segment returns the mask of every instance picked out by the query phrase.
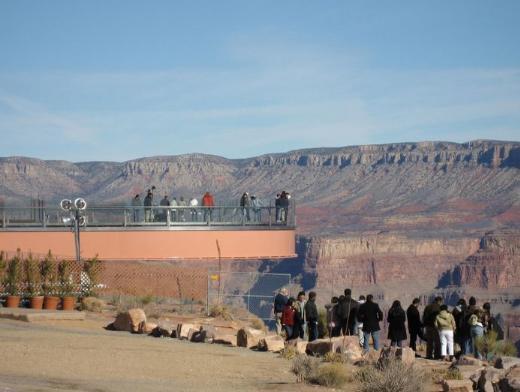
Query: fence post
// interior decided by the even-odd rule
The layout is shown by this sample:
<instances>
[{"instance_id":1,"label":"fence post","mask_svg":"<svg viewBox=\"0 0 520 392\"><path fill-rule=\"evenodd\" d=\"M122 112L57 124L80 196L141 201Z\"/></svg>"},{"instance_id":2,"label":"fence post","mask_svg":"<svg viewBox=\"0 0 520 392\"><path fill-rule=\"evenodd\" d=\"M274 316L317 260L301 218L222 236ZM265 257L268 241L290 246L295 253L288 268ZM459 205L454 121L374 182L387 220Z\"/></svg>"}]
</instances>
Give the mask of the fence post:
<instances>
[{"instance_id":1,"label":"fence post","mask_svg":"<svg viewBox=\"0 0 520 392\"><path fill-rule=\"evenodd\" d=\"M210 292L209 294L210 286L210 276L211 272L208 271L207 278L207 290L206 307L206 313L209 318L210 313L209 310Z\"/></svg>"},{"instance_id":2,"label":"fence post","mask_svg":"<svg viewBox=\"0 0 520 392\"><path fill-rule=\"evenodd\" d=\"M167 226L170 227L171 221L170 209L167 209L166 211L167 215L166 213L167 222Z\"/></svg>"}]
</instances>

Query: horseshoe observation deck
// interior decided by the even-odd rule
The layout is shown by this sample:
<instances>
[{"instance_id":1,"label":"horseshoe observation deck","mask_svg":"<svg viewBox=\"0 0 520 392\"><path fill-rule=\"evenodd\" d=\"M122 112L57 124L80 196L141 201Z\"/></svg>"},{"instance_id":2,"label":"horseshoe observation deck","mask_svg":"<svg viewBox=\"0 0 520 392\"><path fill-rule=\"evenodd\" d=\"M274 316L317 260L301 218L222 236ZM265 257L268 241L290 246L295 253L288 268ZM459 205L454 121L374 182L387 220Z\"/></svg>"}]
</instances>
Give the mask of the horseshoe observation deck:
<instances>
[{"instance_id":1,"label":"horseshoe observation deck","mask_svg":"<svg viewBox=\"0 0 520 392\"><path fill-rule=\"evenodd\" d=\"M169 207L154 206L150 208L138 207L90 207L83 212L82 225L80 229L81 258L97 257L103 260L157 260L228 259L274 259L295 257L295 234L296 220L294 203L287 208L226 206L202 207L181 206ZM50 250L53 254L66 258L75 258L74 232L69 223L70 213L57 208L25 208L5 207L0 209L0 250L13 252L19 249L23 252L30 252L36 255L45 254Z\"/></svg>"}]
</instances>

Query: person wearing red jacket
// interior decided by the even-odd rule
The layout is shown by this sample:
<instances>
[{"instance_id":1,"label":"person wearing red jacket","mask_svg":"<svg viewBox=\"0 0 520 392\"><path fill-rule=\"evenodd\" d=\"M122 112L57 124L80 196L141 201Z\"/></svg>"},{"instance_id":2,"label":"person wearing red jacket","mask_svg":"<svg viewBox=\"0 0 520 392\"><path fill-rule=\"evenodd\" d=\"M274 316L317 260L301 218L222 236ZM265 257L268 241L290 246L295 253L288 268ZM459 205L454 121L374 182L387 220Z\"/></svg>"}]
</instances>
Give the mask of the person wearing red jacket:
<instances>
[{"instance_id":1,"label":"person wearing red jacket","mask_svg":"<svg viewBox=\"0 0 520 392\"><path fill-rule=\"evenodd\" d=\"M213 208L214 206L214 199L210 192L206 192L203 197L202 200L202 205L204 208L204 220L207 222L211 221Z\"/></svg>"},{"instance_id":2,"label":"person wearing red jacket","mask_svg":"<svg viewBox=\"0 0 520 392\"><path fill-rule=\"evenodd\" d=\"M296 311L293 305L294 303L294 298L289 298L286 304L283 309L282 316L282 325L286 333L286 340L292 339L294 334L295 316Z\"/></svg>"}]
</instances>

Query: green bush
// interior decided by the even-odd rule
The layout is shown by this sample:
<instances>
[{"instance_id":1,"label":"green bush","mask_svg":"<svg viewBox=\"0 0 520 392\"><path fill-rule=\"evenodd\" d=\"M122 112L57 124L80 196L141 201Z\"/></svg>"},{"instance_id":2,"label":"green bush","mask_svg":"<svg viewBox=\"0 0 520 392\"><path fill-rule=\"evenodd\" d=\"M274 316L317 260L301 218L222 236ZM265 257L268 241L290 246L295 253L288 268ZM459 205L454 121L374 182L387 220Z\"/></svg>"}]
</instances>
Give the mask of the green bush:
<instances>
[{"instance_id":1,"label":"green bush","mask_svg":"<svg viewBox=\"0 0 520 392\"><path fill-rule=\"evenodd\" d=\"M497 340L497 332L493 331L489 331L488 333L483 336L476 338L475 345L478 351L482 354L485 359L491 360L497 357L504 356L517 356L517 351L515 345L511 341L505 340Z\"/></svg>"},{"instance_id":2,"label":"green bush","mask_svg":"<svg viewBox=\"0 0 520 392\"><path fill-rule=\"evenodd\" d=\"M98 283L98 279L102 266L101 262L96 256L92 258L85 260L83 264L83 271L88 278L88 282L85 287L84 296L88 297L89 296L95 296L98 294L94 291Z\"/></svg>"},{"instance_id":3,"label":"green bush","mask_svg":"<svg viewBox=\"0 0 520 392\"><path fill-rule=\"evenodd\" d=\"M40 272L42 284L42 290L44 295L49 296L57 294L58 276L56 267L57 261L49 249L47 256L40 262Z\"/></svg>"},{"instance_id":4,"label":"green bush","mask_svg":"<svg viewBox=\"0 0 520 392\"><path fill-rule=\"evenodd\" d=\"M339 363L328 363L319 367L311 378L309 382L316 384L327 387L338 388L342 387L349 379L345 368L346 367Z\"/></svg>"},{"instance_id":5,"label":"green bush","mask_svg":"<svg viewBox=\"0 0 520 392\"><path fill-rule=\"evenodd\" d=\"M73 281L70 264L70 261L62 260L58 265L58 273L60 288L60 295L64 297L73 295L74 288Z\"/></svg>"},{"instance_id":6,"label":"green bush","mask_svg":"<svg viewBox=\"0 0 520 392\"><path fill-rule=\"evenodd\" d=\"M361 368L356 374L356 378L360 383L360 392L421 392L425 390L425 384L427 377L423 371L415 367L406 365L399 360L394 359L390 359L377 366L369 365Z\"/></svg>"},{"instance_id":7,"label":"green bush","mask_svg":"<svg viewBox=\"0 0 520 392\"><path fill-rule=\"evenodd\" d=\"M21 290L22 267L21 255L19 251L14 257L8 261L5 273L4 280L4 286L5 292L9 295L19 295Z\"/></svg>"},{"instance_id":8,"label":"green bush","mask_svg":"<svg viewBox=\"0 0 520 392\"><path fill-rule=\"evenodd\" d=\"M39 267L39 261L34 259L30 253L29 255L23 262L23 278L28 296L31 297L39 296L41 293L41 279Z\"/></svg>"}]
</instances>

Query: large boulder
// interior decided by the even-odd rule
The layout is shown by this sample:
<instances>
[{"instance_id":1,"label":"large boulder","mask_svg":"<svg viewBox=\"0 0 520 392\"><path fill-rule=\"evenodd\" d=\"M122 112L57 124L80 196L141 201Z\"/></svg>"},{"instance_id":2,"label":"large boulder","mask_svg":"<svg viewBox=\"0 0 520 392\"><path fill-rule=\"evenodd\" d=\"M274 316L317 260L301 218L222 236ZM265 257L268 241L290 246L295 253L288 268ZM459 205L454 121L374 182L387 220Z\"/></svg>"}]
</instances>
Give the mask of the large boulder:
<instances>
[{"instance_id":1,"label":"large boulder","mask_svg":"<svg viewBox=\"0 0 520 392\"><path fill-rule=\"evenodd\" d=\"M242 347L251 348L257 347L259 340L265 337L265 333L263 331L249 327L241 328L237 333L237 343L238 347Z\"/></svg>"},{"instance_id":2,"label":"large boulder","mask_svg":"<svg viewBox=\"0 0 520 392\"><path fill-rule=\"evenodd\" d=\"M295 351L299 354L305 354L308 342L302 339L298 338L296 339L292 339L285 342L285 347L294 347Z\"/></svg>"},{"instance_id":3,"label":"large boulder","mask_svg":"<svg viewBox=\"0 0 520 392\"><path fill-rule=\"evenodd\" d=\"M143 327L141 331L139 333L151 334L157 327L157 323L147 322L141 325Z\"/></svg>"},{"instance_id":4,"label":"large boulder","mask_svg":"<svg viewBox=\"0 0 520 392\"><path fill-rule=\"evenodd\" d=\"M442 384L443 390L445 392L473 392L473 382L469 380L444 380Z\"/></svg>"},{"instance_id":5,"label":"large boulder","mask_svg":"<svg viewBox=\"0 0 520 392\"><path fill-rule=\"evenodd\" d=\"M262 338L260 339L258 343L257 348L262 351L278 352L282 351L285 347L285 343L283 338L277 335L269 335Z\"/></svg>"},{"instance_id":6,"label":"large boulder","mask_svg":"<svg viewBox=\"0 0 520 392\"><path fill-rule=\"evenodd\" d=\"M520 392L520 365L515 365L506 372L505 377L500 380L498 384L500 392Z\"/></svg>"},{"instance_id":7,"label":"large boulder","mask_svg":"<svg viewBox=\"0 0 520 392\"><path fill-rule=\"evenodd\" d=\"M348 351L359 352L359 356L361 357L362 353L361 349L359 345L359 338L356 336L344 336L342 337L338 337L319 339L313 341L308 343L306 352L310 355L318 356L322 356L329 352L335 352L340 353Z\"/></svg>"},{"instance_id":8,"label":"large boulder","mask_svg":"<svg viewBox=\"0 0 520 392\"><path fill-rule=\"evenodd\" d=\"M117 314L115 321L111 325L114 330L122 331L126 331L134 333L144 333L145 328L146 324L146 317L145 312L141 309L137 308L135 309L131 309L125 312L121 312Z\"/></svg>"},{"instance_id":9,"label":"large boulder","mask_svg":"<svg viewBox=\"0 0 520 392\"><path fill-rule=\"evenodd\" d=\"M210 342L217 344L223 344L232 346L236 347L237 345L237 337L236 335L228 334L221 334L217 332L215 333L214 333L212 338L209 339Z\"/></svg>"},{"instance_id":10,"label":"large boulder","mask_svg":"<svg viewBox=\"0 0 520 392\"><path fill-rule=\"evenodd\" d=\"M201 343L205 342L206 338L206 333L201 326L199 329L190 329L188 333L188 337L187 338L190 342Z\"/></svg>"},{"instance_id":11,"label":"large boulder","mask_svg":"<svg viewBox=\"0 0 520 392\"><path fill-rule=\"evenodd\" d=\"M236 336L237 334L238 329L234 327L225 325L223 326L206 323L202 325L202 329L205 331L207 339L212 339L216 336L228 335L232 335Z\"/></svg>"},{"instance_id":12,"label":"large boulder","mask_svg":"<svg viewBox=\"0 0 520 392\"><path fill-rule=\"evenodd\" d=\"M159 319L157 325L157 327L153 330L151 334L156 337L176 337L177 326L178 325L173 323L168 319Z\"/></svg>"},{"instance_id":13,"label":"large boulder","mask_svg":"<svg viewBox=\"0 0 520 392\"><path fill-rule=\"evenodd\" d=\"M490 367L486 367L481 371L479 375L476 374L470 377L470 380L474 382L477 387L477 391L482 392L493 392L498 389L498 384L501 379L505 376L506 370L502 369L498 369Z\"/></svg>"},{"instance_id":14,"label":"large boulder","mask_svg":"<svg viewBox=\"0 0 520 392\"><path fill-rule=\"evenodd\" d=\"M520 365L520 358L504 356L496 359L494 366L498 369L504 369L508 370L512 367L516 365Z\"/></svg>"},{"instance_id":15,"label":"large boulder","mask_svg":"<svg viewBox=\"0 0 520 392\"><path fill-rule=\"evenodd\" d=\"M411 348L407 347L403 348L395 347L386 347L381 350L379 361L382 362L386 360L392 359L396 359L401 361L407 365L412 365L415 361L415 352Z\"/></svg>"},{"instance_id":16,"label":"large boulder","mask_svg":"<svg viewBox=\"0 0 520 392\"><path fill-rule=\"evenodd\" d=\"M201 325L198 325L190 323L182 323L177 326L176 335L176 337L180 339L189 339L189 334L190 330L200 330Z\"/></svg>"}]
</instances>

